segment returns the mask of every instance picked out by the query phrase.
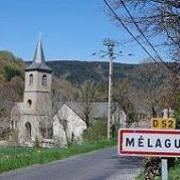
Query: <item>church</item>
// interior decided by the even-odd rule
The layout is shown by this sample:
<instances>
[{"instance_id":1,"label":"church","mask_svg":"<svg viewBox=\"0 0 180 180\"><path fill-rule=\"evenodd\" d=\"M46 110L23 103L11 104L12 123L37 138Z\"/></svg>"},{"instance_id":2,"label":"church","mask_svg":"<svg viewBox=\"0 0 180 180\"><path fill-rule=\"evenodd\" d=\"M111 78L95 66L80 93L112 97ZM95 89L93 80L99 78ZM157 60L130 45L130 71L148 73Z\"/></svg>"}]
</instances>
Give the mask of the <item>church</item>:
<instances>
[{"instance_id":1,"label":"church","mask_svg":"<svg viewBox=\"0 0 180 180\"><path fill-rule=\"evenodd\" d=\"M19 144L24 144L33 142L37 137L40 141L45 137L48 132L44 132L43 129L47 129L49 123L52 118L52 112L51 91L52 71L46 64L43 49L41 40L39 40L37 44L36 50L35 52L33 61L31 65L25 69L25 85L23 101L19 103L15 103L11 111L11 117L10 128L17 131L17 139Z\"/></svg>"},{"instance_id":2,"label":"church","mask_svg":"<svg viewBox=\"0 0 180 180\"><path fill-rule=\"evenodd\" d=\"M25 86L24 91L23 102L16 102L11 110L10 119L10 128L15 134L15 138L18 145L29 146L33 146L37 138L39 142L45 143L52 142L52 145L55 141L64 146L66 146L68 142L68 139L74 139L81 140L83 133L87 128L86 124L80 111L79 104L74 102L69 103L65 102L59 108L58 112L52 115L53 110L52 109L51 86L52 80L52 69L47 66L43 50L42 43L41 39L39 39L37 45L32 63L25 70ZM100 103L93 103L94 110L93 115L98 117L107 116L107 103ZM123 109L116 108L114 112L114 122L126 122L126 114L121 110ZM49 136L49 130L51 130L51 136Z\"/></svg>"}]
</instances>

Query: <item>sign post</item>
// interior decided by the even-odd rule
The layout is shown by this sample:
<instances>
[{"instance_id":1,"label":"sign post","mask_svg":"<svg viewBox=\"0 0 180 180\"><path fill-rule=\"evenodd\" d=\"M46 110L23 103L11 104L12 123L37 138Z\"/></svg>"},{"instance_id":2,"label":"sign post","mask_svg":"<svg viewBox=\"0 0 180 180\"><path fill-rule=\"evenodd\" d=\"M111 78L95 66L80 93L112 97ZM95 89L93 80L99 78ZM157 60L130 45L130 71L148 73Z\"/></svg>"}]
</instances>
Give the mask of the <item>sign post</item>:
<instances>
[{"instance_id":1,"label":"sign post","mask_svg":"<svg viewBox=\"0 0 180 180\"><path fill-rule=\"evenodd\" d=\"M176 125L176 119L174 118L168 118L168 109L164 109L163 114L163 118L152 118L151 121L151 127L154 129L175 129ZM167 159L161 159L162 173L162 180L167 180L168 178L168 166ZM172 110L170 116L173 116L173 113Z\"/></svg>"},{"instance_id":2,"label":"sign post","mask_svg":"<svg viewBox=\"0 0 180 180\"><path fill-rule=\"evenodd\" d=\"M134 156L163 157L165 157L161 159L162 173L162 180L168 180L168 165L166 157L180 157L180 130L175 130L176 124L176 119L172 118L173 115L171 111L171 113L169 119L168 116L168 110L164 108L163 117L164 118L152 118L151 121L151 127L154 129L120 129L118 135L118 153L123 156Z\"/></svg>"},{"instance_id":3,"label":"sign post","mask_svg":"<svg viewBox=\"0 0 180 180\"><path fill-rule=\"evenodd\" d=\"M162 173L161 172L162 175L162 180L168 180L168 164L167 159L161 159L161 161L162 171L161 169ZM168 109L164 109L163 114L163 119L168 118Z\"/></svg>"},{"instance_id":4,"label":"sign post","mask_svg":"<svg viewBox=\"0 0 180 180\"><path fill-rule=\"evenodd\" d=\"M161 164L162 168L161 172L162 170L162 180L168 180L168 168L167 159L161 159Z\"/></svg>"}]
</instances>

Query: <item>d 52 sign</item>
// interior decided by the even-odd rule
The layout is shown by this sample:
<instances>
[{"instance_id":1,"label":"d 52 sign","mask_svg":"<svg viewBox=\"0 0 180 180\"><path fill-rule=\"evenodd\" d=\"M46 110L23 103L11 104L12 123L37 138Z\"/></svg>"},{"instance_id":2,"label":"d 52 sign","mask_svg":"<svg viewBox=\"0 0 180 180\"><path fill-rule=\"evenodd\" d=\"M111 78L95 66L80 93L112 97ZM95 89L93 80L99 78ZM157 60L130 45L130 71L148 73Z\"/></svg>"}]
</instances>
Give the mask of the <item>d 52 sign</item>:
<instances>
[{"instance_id":1,"label":"d 52 sign","mask_svg":"<svg viewBox=\"0 0 180 180\"><path fill-rule=\"evenodd\" d=\"M170 131L165 130L161 130L143 129L120 129L119 131L118 144L118 151L120 155L129 156L154 156L167 157L167 156L171 157L175 157L180 156L180 130L168 130Z\"/></svg>"},{"instance_id":2,"label":"d 52 sign","mask_svg":"<svg viewBox=\"0 0 180 180\"><path fill-rule=\"evenodd\" d=\"M163 129L175 129L176 125L176 120L173 118L152 118L151 121L151 126L152 128Z\"/></svg>"}]
</instances>

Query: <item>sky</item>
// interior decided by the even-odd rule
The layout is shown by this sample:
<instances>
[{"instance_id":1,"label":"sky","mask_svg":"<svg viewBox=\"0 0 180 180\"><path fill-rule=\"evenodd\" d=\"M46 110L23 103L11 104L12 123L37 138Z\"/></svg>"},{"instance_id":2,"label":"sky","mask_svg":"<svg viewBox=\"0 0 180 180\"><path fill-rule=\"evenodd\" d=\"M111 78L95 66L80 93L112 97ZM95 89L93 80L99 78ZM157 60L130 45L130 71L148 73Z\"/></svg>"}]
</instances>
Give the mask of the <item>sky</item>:
<instances>
[{"instance_id":1,"label":"sky","mask_svg":"<svg viewBox=\"0 0 180 180\"><path fill-rule=\"evenodd\" d=\"M32 60L39 35L41 33L46 60L56 60L60 59L65 60L73 60L90 61L99 60L103 61L108 59L101 59L99 54L96 56L92 56L92 53L97 52L104 49L102 42L105 38L110 38L119 42L119 44L116 51L122 51L123 56L117 58L116 61L123 63L138 63L148 57L135 42L126 43L130 37L126 31L121 27L114 24L104 10L104 5L102 0L28 0L7 0L1 1L0 8L0 50L8 50L12 52L17 56L22 58L25 60ZM135 55L133 56L128 56L129 52Z\"/></svg>"}]
</instances>

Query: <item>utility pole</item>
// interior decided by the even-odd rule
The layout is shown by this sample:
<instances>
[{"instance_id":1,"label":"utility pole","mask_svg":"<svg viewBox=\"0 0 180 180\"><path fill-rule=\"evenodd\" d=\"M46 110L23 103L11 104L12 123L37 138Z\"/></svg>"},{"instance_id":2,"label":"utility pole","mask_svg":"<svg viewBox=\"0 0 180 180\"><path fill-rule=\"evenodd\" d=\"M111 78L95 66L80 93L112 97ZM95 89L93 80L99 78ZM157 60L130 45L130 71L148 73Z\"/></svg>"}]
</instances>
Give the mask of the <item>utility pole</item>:
<instances>
[{"instance_id":1,"label":"utility pole","mask_svg":"<svg viewBox=\"0 0 180 180\"><path fill-rule=\"evenodd\" d=\"M106 50L102 50L98 51L103 55L100 56L101 58L108 57L109 61L109 65L108 82L108 111L107 128L107 139L110 139L112 136L112 131L111 133L112 127L112 107L111 109L112 101L112 83L113 67L113 61L117 56L121 56L121 54L122 52L120 51L116 53L114 51L115 46L119 45L117 44L119 43L115 41L108 38L106 39L104 39L103 44L106 48ZM94 53L91 55L96 55L99 53Z\"/></svg>"},{"instance_id":2,"label":"utility pole","mask_svg":"<svg viewBox=\"0 0 180 180\"><path fill-rule=\"evenodd\" d=\"M104 44L107 48L107 53L109 57L109 67L108 84L108 112L107 129L107 139L110 139L112 135L111 129L112 127L112 113L111 108L112 110L111 106L112 102L112 80L113 68L113 64L114 52L115 42L113 40L107 39L105 41L104 39L103 46Z\"/></svg>"}]
</instances>

